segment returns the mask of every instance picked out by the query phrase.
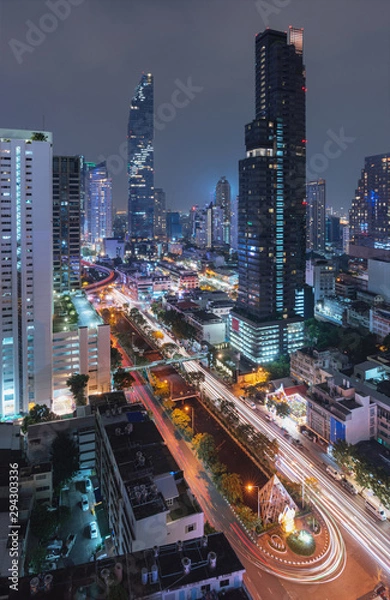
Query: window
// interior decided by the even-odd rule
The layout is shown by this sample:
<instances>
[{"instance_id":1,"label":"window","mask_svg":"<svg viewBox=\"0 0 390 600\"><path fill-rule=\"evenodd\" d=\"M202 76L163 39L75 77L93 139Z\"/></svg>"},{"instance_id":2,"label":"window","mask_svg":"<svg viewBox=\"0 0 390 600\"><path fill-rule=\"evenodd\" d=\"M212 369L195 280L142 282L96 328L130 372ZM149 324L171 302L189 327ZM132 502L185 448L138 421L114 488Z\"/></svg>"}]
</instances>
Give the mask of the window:
<instances>
[{"instance_id":1,"label":"window","mask_svg":"<svg viewBox=\"0 0 390 600\"><path fill-rule=\"evenodd\" d=\"M186 526L185 531L186 534L190 532L195 531L197 527L196 528L196 523L193 523L193 524Z\"/></svg>"},{"instance_id":2,"label":"window","mask_svg":"<svg viewBox=\"0 0 390 600\"><path fill-rule=\"evenodd\" d=\"M220 588L229 586L230 584L230 579L225 579L220 581Z\"/></svg>"}]
</instances>

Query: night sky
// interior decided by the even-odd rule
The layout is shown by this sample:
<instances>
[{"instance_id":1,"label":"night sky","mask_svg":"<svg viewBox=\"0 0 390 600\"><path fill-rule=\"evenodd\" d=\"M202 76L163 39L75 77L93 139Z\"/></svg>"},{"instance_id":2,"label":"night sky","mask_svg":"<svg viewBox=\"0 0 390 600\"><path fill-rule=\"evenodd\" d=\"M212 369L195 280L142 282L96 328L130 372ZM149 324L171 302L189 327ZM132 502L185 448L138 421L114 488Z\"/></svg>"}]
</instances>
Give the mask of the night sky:
<instances>
[{"instance_id":1,"label":"night sky","mask_svg":"<svg viewBox=\"0 0 390 600\"><path fill-rule=\"evenodd\" d=\"M143 71L153 73L155 85L155 112L172 119L158 124L155 139L155 186L165 188L168 207L186 210L193 204L209 202L219 176L226 175L237 194L238 160L244 156L244 125L254 118L254 35L267 27L284 30L290 25L305 28L305 61L307 73L307 111L308 169L312 175L325 177L328 185L327 202L337 208L349 208L365 156L390 151L390 0L201 0L51 0L53 5L65 1L63 21L53 18L49 0L0 0L0 59L1 113L0 126L53 131L55 154L83 154L88 161L119 154L126 137L129 101ZM123 158L111 159L115 208L125 208L127 195L126 170ZM185 85L190 77L196 89L188 105L174 110L168 107L179 81ZM37 26L41 19L42 27L53 31L26 38L29 20ZM326 143L343 129L347 139L339 149ZM9 46L12 39L25 44L24 49ZM325 149L330 147L332 158L324 158Z\"/></svg>"}]
</instances>

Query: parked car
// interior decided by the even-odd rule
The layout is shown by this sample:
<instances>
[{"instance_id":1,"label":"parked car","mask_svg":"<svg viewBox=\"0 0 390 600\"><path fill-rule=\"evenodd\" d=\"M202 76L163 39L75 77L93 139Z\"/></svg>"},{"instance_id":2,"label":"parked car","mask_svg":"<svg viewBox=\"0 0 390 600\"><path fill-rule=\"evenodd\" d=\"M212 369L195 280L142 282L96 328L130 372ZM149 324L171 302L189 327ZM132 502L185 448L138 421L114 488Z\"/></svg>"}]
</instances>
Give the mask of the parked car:
<instances>
[{"instance_id":1,"label":"parked car","mask_svg":"<svg viewBox=\"0 0 390 600\"><path fill-rule=\"evenodd\" d=\"M87 495L85 495L83 494L81 498L81 507L83 511L87 511L89 508L89 501Z\"/></svg>"},{"instance_id":2,"label":"parked car","mask_svg":"<svg viewBox=\"0 0 390 600\"><path fill-rule=\"evenodd\" d=\"M292 443L294 445L298 447L302 447L302 444L300 440L298 439L293 438Z\"/></svg>"},{"instance_id":3,"label":"parked car","mask_svg":"<svg viewBox=\"0 0 390 600\"><path fill-rule=\"evenodd\" d=\"M272 420L271 416L269 414L265 414L265 418L266 420L271 422Z\"/></svg>"},{"instance_id":4,"label":"parked car","mask_svg":"<svg viewBox=\"0 0 390 600\"><path fill-rule=\"evenodd\" d=\"M92 484L90 479L89 478L85 478L83 481L84 483L85 491L88 492L92 491Z\"/></svg>"},{"instance_id":5,"label":"parked car","mask_svg":"<svg viewBox=\"0 0 390 600\"><path fill-rule=\"evenodd\" d=\"M45 557L45 561L56 561L60 558L61 554L61 549L51 549L50 551L49 549Z\"/></svg>"},{"instance_id":6,"label":"parked car","mask_svg":"<svg viewBox=\"0 0 390 600\"><path fill-rule=\"evenodd\" d=\"M334 479L340 481L342 477L340 472L336 469L333 467L328 465L326 468L326 472Z\"/></svg>"},{"instance_id":7,"label":"parked car","mask_svg":"<svg viewBox=\"0 0 390 600\"><path fill-rule=\"evenodd\" d=\"M88 527L89 535L91 539L97 538L97 525L95 521L93 521L89 523Z\"/></svg>"},{"instance_id":8,"label":"parked car","mask_svg":"<svg viewBox=\"0 0 390 600\"><path fill-rule=\"evenodd\" d=\"M345 478L342 478L341 480L341 484L347 491L353 495L356 495L358 492L354 485L349 481Z\"/></svg>"}]
</instances>

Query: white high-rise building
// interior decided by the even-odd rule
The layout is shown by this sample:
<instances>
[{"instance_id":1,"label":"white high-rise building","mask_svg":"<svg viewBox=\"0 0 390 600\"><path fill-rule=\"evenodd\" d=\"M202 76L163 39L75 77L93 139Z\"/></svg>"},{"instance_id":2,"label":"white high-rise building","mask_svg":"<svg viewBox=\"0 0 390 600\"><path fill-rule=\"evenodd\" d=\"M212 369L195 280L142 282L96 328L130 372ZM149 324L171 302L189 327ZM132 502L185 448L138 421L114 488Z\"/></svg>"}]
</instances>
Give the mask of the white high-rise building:
<instances>
[{"instance_id":1,"label":"white high-rise building","mask_svg":"<svg viewBox=\"0 0 390 600\"><path fill-rule=\"evenodd\" d=\"M0 129L0 224L1 228L0 257L0 334L1 356L0 395L0 414L4 416L27 412L29 402L51 405L52 391L52 294L53 285L52 200L52 133L36 134L30 131Z\"/></svg>"}]
</instances>

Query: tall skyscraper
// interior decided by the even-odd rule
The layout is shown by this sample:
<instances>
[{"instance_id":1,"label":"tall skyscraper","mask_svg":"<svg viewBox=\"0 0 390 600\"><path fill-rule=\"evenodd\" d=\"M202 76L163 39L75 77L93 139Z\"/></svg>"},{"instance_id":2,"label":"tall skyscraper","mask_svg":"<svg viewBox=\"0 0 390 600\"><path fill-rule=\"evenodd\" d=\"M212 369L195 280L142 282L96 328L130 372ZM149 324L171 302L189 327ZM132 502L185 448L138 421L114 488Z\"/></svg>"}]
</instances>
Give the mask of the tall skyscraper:
<instances>
[{"instance_id":1,"label":"tall skyscraper","mask_svg":"<svg viewBox=\"0 0 390 600\"><path fill-rule=\"evenodd\" d=\"M221 208L223 212L223 242L226 244L230 244L231 215L231 186L224 175L218 182L216 187L215 194L215 205Z\"/></svg>"},{"instance_id":2,"label":"tall skyscraper","mask_svg":"<svg viewBox=\"0 0 390 600\"><path fill-rule=\"evenodd\" d=\"M53 256L52 197L53 177L52 135L48 132L37 134L30 131L1 129L0 134L0 166L2 174L0 184L0 220L1 226L0 267L1 284L0 307L1 364L0 387L0 413L4 416L27 412L30 402L50 405L52 394L52 352Z\"/></svg>"},{"instance_id":3,"label":"tall skyscraper","mask_svg":"<svg viewBox=\"0 0 390 600\"><path fill-rule=\"evenodd\" d=\"M325 214L326 206L326 187L325 180L321 179L317 181L312 181L307 183L306 188L306 199L307 203L306 210L306 219L307 249L319 252L325 252L326 228Z\"/></svg>"},{"instance_id":4,"label":"tall skyscraper","mask_svg":"<svg viewBox=\"0 0 390 600\"><path fill-rule=\"evenodd\" d=\"M153 76L149 74L143 74L131 101L128 124L128 181L129 185L128 208L128 238L152 239L154 235L154 118L154 93Z\"/></svg>"},{"instance_id":5,"label":"tall skyscraper","mask_svg":"<svg viewBox=\"0 0 390 600\"><path fill-rule=\"evenodd\" d=\"M98 164L92 163L85 163L85 176L84 180L85 184L85 200L87 208L88 240L91 244L97 245L101 249L104 238L112 237L112 213L113 209L112 198L112 181L108 173L106 161Z\"/></svg>"},{"instance_id":6,"label":"tall skyscraper","mask_svg":"<svg viewBox=\"0 0 390 600\"><path fill-rule=\"evenodd\" d=\"M239 276L238 302L230 317L230 338L232 345L254 363L265 363L274 360L278 355L290 353L303 344L303 333L306 234L305 229L306 204L305 180L306 146L305 123L305 69L303 63L303 30L290 27L288 33L268 29L256 37L256 119L245 127L246 155L239 165L238 248Z\"/></svg>"},{"instance_id":7,"label":"tall skyscraper","mask_svg":"<svg viewBox=\"0 0 390 600\"><path fill-rule=\"evenodd\" d=\"M349 221L350 225L350 237L352 242L390 249L390 153L365 157L365 163L352 204Z\"/></svg>"},{"instance_id":8,"label":"tall skyscraper","mask_svg":"<svg viewBox=\"0 0 390 600\"><path fill-rule=\"evenodd\" d=\"M69 157L63 156L56 156L53 160L53 279L54 291L59 293L80 289L80 249L81 227L80 217L81 211L82 158L78 156Z\"/></svg>"},{"instance_id":9,"label":"tall skyscraper","mask_svg":"<svg viewBox=\"0 0 390 600\"><path fill-rule=\"evenodd\" d=\"M233 201L232 199L231 206L231 216L230 239L230 245L233 250L237 252L238 244L238 207L239 199L238 194Z\"/></svg>"},{"instance_id":10,"label":"tall skyscraper","mask_svg":"<svg viewBox=\"0 0 390 600\"><path fill-rule=\"evenodd\" d=\"M182 226L180 220L180 212L168 211L166 214L166 232L168 241L176 241L182 238Z\"/></svg>"},{"instance_id":11,"label":"tall skyscraper","mask_svg":"<svg viewBox=\"0 0 390 600\"><path fill-rule=\"evenodd\" d=\"M167 231L166 228L166 196L164 191L160 188L154 188L154 236L159 239L165 239Z\"/></svg>"}]
</instances>

